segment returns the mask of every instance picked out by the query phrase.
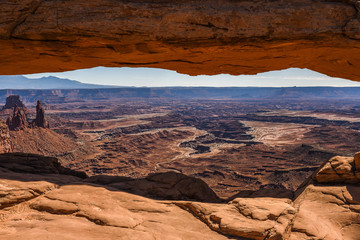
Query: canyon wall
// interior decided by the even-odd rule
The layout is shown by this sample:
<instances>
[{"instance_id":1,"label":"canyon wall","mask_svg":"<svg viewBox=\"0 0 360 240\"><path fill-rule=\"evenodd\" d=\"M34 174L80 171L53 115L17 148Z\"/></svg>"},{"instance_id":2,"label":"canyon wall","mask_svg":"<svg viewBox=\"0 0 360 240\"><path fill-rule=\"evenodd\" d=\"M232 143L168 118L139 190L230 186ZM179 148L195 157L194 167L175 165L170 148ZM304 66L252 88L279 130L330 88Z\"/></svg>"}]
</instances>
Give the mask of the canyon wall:
<instances>
[{"instance_id":1,"label":"canyon wall","mask_svg":"<svg viewBox=\"0 0 360 240\"><path fill-rule=\"evenodd\" d=\"M293 67L307 68L332 76L360 81L360 41L359 2L354 0L335 0L331 1L309 0L278 0L232 1L228 0L174 1L159 1L141 0L133 1L119 0L72 1L42 0L0 1L0 74L18 74L72 70L97 66L118 67L153 67L169 69L192 75L229 73L234 75L243 74L250 74Z\"/></svg>"}]
</instances>

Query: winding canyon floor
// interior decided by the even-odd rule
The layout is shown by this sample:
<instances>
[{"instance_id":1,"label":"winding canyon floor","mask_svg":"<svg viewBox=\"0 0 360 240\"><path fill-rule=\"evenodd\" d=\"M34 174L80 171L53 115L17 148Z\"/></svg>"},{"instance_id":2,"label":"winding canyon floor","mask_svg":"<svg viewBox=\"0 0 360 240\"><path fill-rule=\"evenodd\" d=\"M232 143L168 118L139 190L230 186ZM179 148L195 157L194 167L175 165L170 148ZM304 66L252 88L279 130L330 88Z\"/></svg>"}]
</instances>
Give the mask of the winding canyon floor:
<instances>
[{"instance_id":1,"label":"winding canyon floor","mask_svg":"<svg viewBox=\"0 0 360 240\"><path fill-rule=\"evenodd\" d=\"M173 171L202 179L221 197L225 199L248 190L267 189L281 189L293 191L325 161L335 155L350 156L357 152L360 139L360 101L348 100L290 100L286 101L272 100L263 101L249 100L187 100L163 98L126 98L120 99L47 104L46 113L51 125L51 130L33 129L10 132L14 152L38 153L59 158L63 166L86 172L89 176L98 175L111 175L135 178L142 178L152 173Z\"/></svg>"}]
</instances>

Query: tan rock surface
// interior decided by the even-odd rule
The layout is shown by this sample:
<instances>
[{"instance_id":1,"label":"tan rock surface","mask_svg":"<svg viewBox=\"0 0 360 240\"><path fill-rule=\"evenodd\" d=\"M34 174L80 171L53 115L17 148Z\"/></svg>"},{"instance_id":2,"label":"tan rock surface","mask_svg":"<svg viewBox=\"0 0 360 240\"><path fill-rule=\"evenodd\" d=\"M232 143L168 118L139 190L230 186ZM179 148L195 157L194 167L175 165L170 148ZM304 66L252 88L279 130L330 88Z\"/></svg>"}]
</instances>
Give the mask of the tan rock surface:
<instances>
[{"instance_id":1,"label":"tan rock surface","mask_svg":"<svg viewBox=\"0 0 360 240\"><path fill-rule=\"evenodd\" d=\"M0 213L1 219L0 239L124 239L229 239L210 230L206 225L199 221L190 214L169 202L161 202L122 192L108 190L102 187L75 184L61 187L42 196L10 208L3 209Z\"/></svg>"},{"instance_id":2,"label":"tan rock surface","mask_svg":"<svg viewBox=\"0 0 360 240\"><path fill-rule=\"evenodd\" d=\"M355 170L360 172L360 152L357 152L354 156L354 162Z\"/></svg>"},{"instance_id":3,"label":"tan rock surface","mask_svg":"<svg viewBox=\"0 0 360 240\"><path fill-rule=\"evenodd\" d=\"M120 1L108 0L84 1L67 1L18 0L9 2L4 0L0 4L0 37L1 53L0 74L18 74L40 72L62 71L99 66L118 67L156 67L170 69L193 75L226 73L235 74L250 74L293 67L308 68L333 76L360 81L360 51L358 9L358 1L281 0L271 1L260 0L256 1L205 0L201 1Z\"/></svg>"},{"instance_id":4,"label":"tan rock surface","mask_svg":"<svg viewBox=\"0 0 360 240\"><path fill-rule=\"evenodd\" d=\"M103 176L84 179L74 176L80 174L65 170L55 163L55 159L37 155L3 154L0 158L0 239L140 239L283 239L298 240L307 239L316 240L321 239L358 240L360 229L360 184L337 183L329 182L319 183L310 178L298 189L293 200L281 195L274 197L257 197L256 192L246 197L238 197L227 203L215 203L187 201L157 200L121 191L110 185L121 182L119 178L107 178ZM147 177L154 182L165 184L177 182L187 178L181 175L172 173L164 173ZM352 162L354 158L334 157L329 161L335 169L341 169L341 174L345 175L352 170L348 165L355 166ZM36 165L37 174L28 173ZM193 190L200 186L191 184L187 186ZM144 183L143 189L154 186ZM92 182L103 183L98 185ZM332 176L332 172L327 172Z\"/></svg>"},{"instance_id":5,"label":"tan rock surface","mask_svg":"<svg viewBox=\"0 0 360 240\"><path fill-rule=\"evenodd\" d=\"M35 198L44 193L56 187L56 185L46 182L41 181L39 182L28 182L24 183L18 181L6 180L0 179L0 208L4 208L25 201Z\"/></svg>"},{"instance_id":6,"label":"tan rock surface","mask_svg":"<svg viewBox=\"0 0 360 240\"><path fill-rule=\"evenodd\" d=\"M230 236L247 238L252 239L283 239L287 237L290 224L296 213L295 209L292 205L291 200L287 199L267 198L246 199L238 198L232 201L228 204L216 204L189 202L177 202L176 204L187 210L207 224L210 228L214 230Z\"/></svg>"},{"instance_id":7,"label":"tan rock surface","mask_svg":"<svg viewBox=\"0 0 360 240\"><path fill-rule=\"evenodd\" d=\"M298 209L291 231L290 240L311 239L322 239L327 240L334 239L355 240L359 239L360 227L360 186L351 185L335 186L315 186L310 184L294 202Z\"/></svg>"},{"instance_id":8,"label":"tan rock surface","mask_svg":"<svg viewBox=\"0 0 360 240\"><path fill-rule=\"evenodd\" d=\"M360 182L360 168L356 168L359 164L359 152L353 157L348 157L336 156L332 158L328 161L315 173L314 178L317 182L322 183L355 183L355 184Z\"/></svg>"}]
</instances>

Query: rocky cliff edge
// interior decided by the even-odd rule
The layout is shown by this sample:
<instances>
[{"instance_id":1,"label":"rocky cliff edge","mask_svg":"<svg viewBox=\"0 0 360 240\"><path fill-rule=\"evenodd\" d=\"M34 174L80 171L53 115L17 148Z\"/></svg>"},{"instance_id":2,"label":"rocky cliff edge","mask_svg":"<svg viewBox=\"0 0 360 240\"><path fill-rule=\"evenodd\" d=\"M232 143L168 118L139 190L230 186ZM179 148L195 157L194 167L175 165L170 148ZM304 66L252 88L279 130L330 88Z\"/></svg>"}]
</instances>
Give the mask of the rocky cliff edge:
<instances>
[{"instance_id":1,"label":"rocky cliff edge","mask_svg":"<svg viewBox=\"0 0 360 240\"><path fill-rule=\"evenodd\" d=\"M360 217L359 152L353 157L335 157L326 162L295 192L294 196L286 196L274 193L268 194L255 193L246 197L238 197L228 201L222 200L201 180L172 172L154 174L142 179L108 176L97 176L89 178L83 173L74 171L61 167L56 159L32 154L10 153L0 155L0 239L154 239L326 239L348 239L358 240L360 229Z\"/></svg>"}]
</instances>

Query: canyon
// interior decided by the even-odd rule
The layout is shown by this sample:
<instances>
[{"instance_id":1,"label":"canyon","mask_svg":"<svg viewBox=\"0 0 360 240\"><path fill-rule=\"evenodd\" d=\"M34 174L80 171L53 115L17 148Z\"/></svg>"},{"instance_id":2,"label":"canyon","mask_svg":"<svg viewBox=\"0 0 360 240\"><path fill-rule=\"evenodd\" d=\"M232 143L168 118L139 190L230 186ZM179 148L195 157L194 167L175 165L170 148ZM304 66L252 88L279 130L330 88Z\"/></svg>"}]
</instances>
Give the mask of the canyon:
<instances>
[{"instance_id":1,"label":"canyon","mask_svg":"<svg viewBox=\"0 0 360 240\"><path fill-rule=\"evenodd\" d=\"M358 145L360 138L360 100L357 96L358 88L320 88L242 89L177 89L124 89L73 90L21 90L21 99L26 107L27 128L10 130L3 120L0 162L0 239L146 239L335 239L356 240L359 232L360 201L359 194L359 160ZM31 126L37 116L43 116L50 127ZM4 108L0 113L0 118L5 120L13 110ZM38 102L38 97L51 100ZM228 97L230 91L239 94ZM152 94L140 97L145 91ZM20 93L9 89L6 93Z\"/></svg>"},{"instance_id":2,"label":"canyon","mask_svg":"<svg viewBox=\"0 0 360 240\"><path fill-rule=\"evenodd\" d=\"M12 152L19 152L37 154L58 158L62 165L71 169L85 172L89 176L103 175L127 177L140 179L154 173L172 171L201 179L220 197L226 199L236 194L244 194L249 191L278 189L291 195L323 162L336 155L350 156L357 151L360 138L360 99L355 98L358 88L346 89L351 97L347 98L341 93L341 88L331 89L333 99L328 98L329 90L313 89L313 95L317 97L309 99L309 90L296 90L292 95L293 88L285 89L286 94L270 99L278 90L264 88L248 91L247 100L239 90L240 98L221 99L224 90L226 95L230 90L218 89L202 89L202 94L193 94L199 88L180 89L181 95L173 94L174 98L165 97L174 89L146 89L146 92L158 92L154 97L140 98L145 89L133 89L129 93L126 89L111 89L111 95L108 89L79 91L61 90L69 96L50 104L45 102L44 109L50 129L29 127L19 131L10 131L8 140L11 144ZM33 90L22 91L21 99L26 99L29 123L36 119L35 102L28 102L38 96L46 96L47 90L35 96ZM4 110L0 117L6 119L8 112ZM307 92L303 99L298 96L301 91ZM210 92L216 97L206 98ZM340 93L338 97L333 92Z\"/></svg>"},{"instance_id":3,"label":"canyon","mask_svg":"<svg viewBox=\"0 0 360 240\"><path fill-rule=\"evenodd\" d=\"M359 230L360 183L358 143L360 139L360 105L359 88L326 88L129 88L66 90L5 90L3 97L5 106L0 113L2 130L1 137L0 172L0 239L136 239L321 239L357 240ZM19 113L21 108L24 124L21 128L9 129L5 122L10 116ZM21 96L10 95L5 101L4 96L10 93Z\"/></svg>"}]
</instances>

